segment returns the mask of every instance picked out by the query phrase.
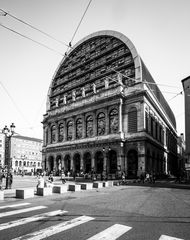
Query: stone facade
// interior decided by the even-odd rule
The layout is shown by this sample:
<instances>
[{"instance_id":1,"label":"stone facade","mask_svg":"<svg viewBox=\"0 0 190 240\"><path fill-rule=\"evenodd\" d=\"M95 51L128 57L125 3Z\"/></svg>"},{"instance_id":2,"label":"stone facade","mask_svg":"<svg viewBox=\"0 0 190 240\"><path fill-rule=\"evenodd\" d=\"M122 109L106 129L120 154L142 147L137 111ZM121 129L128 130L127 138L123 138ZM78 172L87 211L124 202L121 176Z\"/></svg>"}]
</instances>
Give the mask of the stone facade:
<instances>
[{"instance_id":1,"label":"stone facade","mask_svg":"<svg viewBox=\"0 0 190 240\"><path fill-rule=\"evenodd\" d=\"M23 173L29 173L34 174L38 171L42 171L42 140L40 139L17 135L18 136L13 136L11 139L11 163L13 172L17 174Z\"/></svg>"},{"instance_id":2,"label":"stone facade","mask_svg":"<svg viewBox=\"0 0 190 240\"><path fill-rule=\"evenodd\" d=\"M70 171L74 173L82 171L88 173L94 171L97 173L107 172L110 177L115 177L123 171L127 173L128 177L138 177L142 172L153 171L159 174L171 172L175 172L175 166L177 162L177 140L175 119L173 114L166 101L137 53L136 49L129 39L120 33L112 31L101 31L90 35L83 39L73 47L63 59L57 69L50 85L47 100L47 110L43 120L44 137L43 156L43 169L49 171L53 171L58 174L61 170Z\"/></svg>"}]
</instances>

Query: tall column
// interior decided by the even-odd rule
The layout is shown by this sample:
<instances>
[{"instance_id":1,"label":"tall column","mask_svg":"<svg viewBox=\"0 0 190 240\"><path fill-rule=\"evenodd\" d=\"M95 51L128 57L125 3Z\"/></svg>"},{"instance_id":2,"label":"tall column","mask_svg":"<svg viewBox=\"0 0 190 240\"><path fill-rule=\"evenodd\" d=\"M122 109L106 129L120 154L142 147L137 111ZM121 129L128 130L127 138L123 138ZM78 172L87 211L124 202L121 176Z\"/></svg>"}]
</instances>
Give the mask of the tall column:
<instances>
[{"instance_id":1,"label":"tall column","mask_svg":"<svg viewBox=\"0 0 190 240\"><path fill-rule=\"evenodd\" d=\"M74 173L75 169L73 158L73 155L71 155L71 160L70 158L71 164L71 168L73 171Z\"/></svg>"},{"instance_id":2,"label":"tall column","mask_svg":"<svg viewBox=\"0 0 190 240\"><path fill-rule=\"evenodd\" d=\"M122 117L122 111L123 99L120 99L119 108L119 133L123 134L123 130Z\"/></svg>"},{"instance_id":3,"label":"tall column","mask_svg":"<svg viewBox=\"0 0 190 240\"><path fill-rule=\"evenodd\" d=\"M84 161L83 156L81 156L80 161L80 169L84 171Z\"/></svg>"},{"instance_id":4,"label":"tall column","mask_svg":"<svg viewBox=\"0 0 190 240\"><path fill-rule=\"evenodd\" d=\"M104 160L103 161L103 170L106 171L107 171L107 160L108 154L105 150L103 153Z\"/></svg>"},{"instance_id":5,"label":"tall column","mask_svg":"<svg viewBox=\"0 0 190 240\"><path fill-rule=\"evenodd\" d=\"M91 163L91 167L95 172L96 170L95 161L95 157L93 153L92 155Z\"/></svg>"}]
</instances>

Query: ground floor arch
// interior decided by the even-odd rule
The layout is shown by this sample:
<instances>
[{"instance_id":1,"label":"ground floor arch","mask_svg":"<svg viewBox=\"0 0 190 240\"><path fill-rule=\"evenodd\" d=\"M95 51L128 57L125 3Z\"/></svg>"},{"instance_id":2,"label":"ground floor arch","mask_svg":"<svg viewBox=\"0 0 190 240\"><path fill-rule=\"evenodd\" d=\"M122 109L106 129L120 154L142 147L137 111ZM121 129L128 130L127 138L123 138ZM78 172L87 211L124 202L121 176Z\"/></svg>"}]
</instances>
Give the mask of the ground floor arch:
<instances>
[{"instance_id":1,"label":"ground floor arch","mask_svg":"<svg viewBox=\"0 0 190 240\"><path fill-rule=\"evenodd\" d=\"M48 160L47 169L48 172L52 172L54 168L54 157L53 156L49 156Z\"/></svg>"},{"instance_id":2,"label":"ground floor arch","mask_svg":"<svg viewBox=\"0 0 190 240\"><path fill-rule=\"evenodd\" d=\"M65 169L63 170L68 171L70 172L71 170L71 157L68 153L66 156L65 154L64 161Z\"/></svg>"},{"instance_id":3,"label":"ground floor arch","mask_svg":"<svg viewBox=\"0 0 190 240\"><path fill-rule=\"evenodd\" d=\"M113 150L110 150L108 154L108 159L109 173L114 174L117 172L117 152Z\"/></svg>"},{"instance_id":4,"label":"ground floor arch","mask_svg":"<svg viewBox=\"0 0 190 240\"><path fill-rule=\"evenodd\" d=\"M127 154L127 167L128 165L127 174L128 178L135 178L137 177L138 169L138 154L136 150L129 150Z\"/></svg>"},{"instance_id":5,"label":"ground floor arch","mask_svg":"<svg viewBox=\"0 0 190 240\"><path fill-rule=\"evenodd\" d=\"M86 173L90 173L92 169L91 160L91 153L90 152L86 152L85 154L84 152L84 158L83 156L84 163L83 164L85 174Z\"/></svg>"},{"instance_id":6,"label":"ground floor arch","mask_svg":"<svg viewBox=\"0 0 190 240\"><path fill-rule=\"evenodd\" d=\"M79 173L81 169L80 165L81 157L79 153L75 153L77 154L74 154L73 161L73 170L77 173Z\"/></svg>"},{"instance_id":7,"label":"ground floor arch","mask_svg":"<svg viewBox=\"0 0 190 240\"><path fill-rule=\"evenodd\" d=\"M99 152L96 152L95 157L95 169L96 173L101 174L103 172L104 168L104 157L102 152L101 151L97 151Z\"/></svg>"}]
</instances>

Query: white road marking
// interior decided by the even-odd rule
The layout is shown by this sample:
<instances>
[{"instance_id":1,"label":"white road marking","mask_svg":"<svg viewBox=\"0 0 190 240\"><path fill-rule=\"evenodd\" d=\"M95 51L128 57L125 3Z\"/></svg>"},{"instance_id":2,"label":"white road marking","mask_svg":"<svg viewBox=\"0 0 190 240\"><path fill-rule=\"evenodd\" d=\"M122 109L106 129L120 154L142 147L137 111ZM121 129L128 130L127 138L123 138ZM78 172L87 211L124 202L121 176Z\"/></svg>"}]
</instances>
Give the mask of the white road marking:
<instances>
[{"instance_id":1,"label":"white road marking","mask_svg":"<svg viewBox=\"0 0 190 240\"><path fill-rule=\"evenodd\" d=\"M162 236L158 239L161 240L185 240L183 239L177 238L165 235L160 235Z\"/></svg>"},{"instance_id":2,"label":"white road marking","mask_svg":"<svg viewBox=\"0 0 190 240\"><path fill-rule=\"evenodd\" d=\"M15 221L11 221L6 223L0 224L0 231L3 230L14 227L26 224L32 222L37 221L48 218L49 217L60 215L64 215L63 214L68 212L66 211L60 210L56 210L56 211L49 212L36 215L32 216L33 217L23 218Z\"/></svg>"},{"instance_id":3,"label":"white road marking","mask_svg":"<svg viewBox=\"0 0 190 240\"><path fill-rule=\"evenodd\" d=\"M4 217L18 214L26 212L33 211L41 209L48 208L45 206L35 206L37 207L32 207L23 209L15 210L2 213L0 213L0 218Z\"/></svg>"},{"instance_id":4,"label":"white road marking","mask_svg":"<svg viewBox=\"0 0 190 240\"><path fill-rule=\"evenodd\" d=\"M119 224L116 224L112 226L97 234L93 236L92 237L87 239L88 240L114 240L118 238L125 233L131 229L131 227Z\"/></svg>"},{"instance_id":5,"label":"white road marking","mask_svg":"<svg viewBox=\"0 0 190 240\"><path fill-rule=\"evenodd\" d=\"M73 219L72 220L63 222L57 225L46 228L39 231L38 231L21 236L17 238L11 240L24 240L28 239L33 240L40 240L48 237L53 235L64 231L87 222L93 220L94 218L86 216L80 216L80 217Z\"/></svg>"},{"instance_id":6,"label":"white road marking","mask_svg":"<svg viewBox=\"0 0 190 240\"><path fill-rule=\"evenodd\" d=\"M21 204L16 204L8 205L0 206L0 209L11 208L23 206L29 205L32 203L19 203Z\"/></svg>"}]
</instances>

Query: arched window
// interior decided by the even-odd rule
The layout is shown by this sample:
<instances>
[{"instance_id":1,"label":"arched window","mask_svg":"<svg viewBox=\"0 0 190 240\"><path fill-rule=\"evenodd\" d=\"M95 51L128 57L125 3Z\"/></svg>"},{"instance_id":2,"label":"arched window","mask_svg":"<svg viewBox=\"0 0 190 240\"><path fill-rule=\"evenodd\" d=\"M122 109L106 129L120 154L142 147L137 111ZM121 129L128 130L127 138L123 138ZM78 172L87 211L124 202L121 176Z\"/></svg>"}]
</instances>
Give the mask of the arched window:
<instances>
[{"instance_id":1,"label":"arched window","mask_svg":"<svg viewBox=\"0 0 190 240\"><path fill-rule=\"evenodd\" d=\"M15 161L15 167L19 166L18 165L18 161Z\"/></svg>"},{"instance_id":2,"label":"arched window","mask_svg":"<svg viewBox=\"0 0 190 240\"><path fill-rule=\"evenodd\" d=\"M97 135L104 135L105 133L105 114L103 113L99 113L98 117L97 118Z\"/></svg>"},{"instance_id":3,"label":"arched window","mask_svg":"<svg viewBox=\"0 0 190 240\"><path fill-rule=\"evenodd\" d=\"M76 125L76 138L78 139L82 138L82 120L80 117L78 120L77 118Z\"/></svg>"},{"instance_id":4,"label":"arched window","mask_svg":"<svg viewBox=\"0 0 190 240\"><path fill-rule=\"evenodd\" d=\"M109 129L110 133L117 133L119 128L119 121L118 110L116 109L114 109L110 112L109 117Z\"/></svg>"},{"instance_id":5,"label":"arched window","mask_svg":"<svg viewBox=\"0 0 190 240\"><path fill-rule=\"evenodd\" d=\"M56 128L54 124L51 128L51 143L55 143L56 137Z\"/></svg>"},{"instance_id":6,"label":"arched window","mask_svg":"<svg viewBox=\"0 0 190 240\"><path fill-rule=\"evenodd\" d=\"M29 160L27 163L27 167L29 167Z\"/></svg>"},{"instance_id":7,"label":"arched window","mask_svg":"<svg viewBox=\"0 0 190 240\"><path fill-rule=\"evenodd\" d=\"M64 138L64 125L62 122L60 125L59 123L58 134L58 138L59 142L62 142Z\"/></svg>"},{"instance_id":8,"label":"arched window","mask_svg":"<svg viewBox=\"0 0 190 240\"><path fill-rule=\"evenodd\" d=\"M22 166L22 162L20 160L19 162L19 166L21 167Z\"/></svg>"},{"instance_id":9,"label":"arched window","mask_svg":"<svg viewBox=\"0 0 190 240\"><path fill-rule=\"evenodd\" d=\"M134 107L132 107L128 113L128 132L132 133L137 132L137 109Z\"/></svg>"},{"instance_id":10,"label":"arched window","mask_svg":"<svg viewBox=\"0 0 190 240\"><path fill-rule=\"evenodd\" d=\"M93 135L93 117L92 116L88 116L86 120L86 137L92 137Z\"/></svg>"},{"instance_id":11,"label":"arched window","mask_svg":"<svg viewBox=\"0 0 190 240\"><path fill-rule=\"evenodd\" d=\"M70 120L67 124L67 140L69 140L69 141L73 139L73 122L71 121Z\"/></svg>"},{"instance_id":12,"label":"arched window","mask_svg":"<svg viewBox=\"0 0 190 240\"><path fill-rule=\"evenodd\" d=\"M38 162L38 167L40 167L40 162Z\"/></svg>"}]
</instances>

